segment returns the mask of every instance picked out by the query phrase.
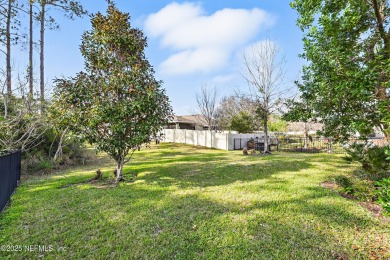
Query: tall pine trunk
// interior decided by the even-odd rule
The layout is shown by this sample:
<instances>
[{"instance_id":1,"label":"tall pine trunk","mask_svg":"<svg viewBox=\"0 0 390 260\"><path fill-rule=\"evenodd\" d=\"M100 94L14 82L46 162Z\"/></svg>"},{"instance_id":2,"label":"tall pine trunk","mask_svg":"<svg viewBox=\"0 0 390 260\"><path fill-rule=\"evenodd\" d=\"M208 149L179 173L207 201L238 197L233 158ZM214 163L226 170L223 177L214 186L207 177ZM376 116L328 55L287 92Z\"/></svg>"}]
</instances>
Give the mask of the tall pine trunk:
<instances>
[{"instance_id":1,"label":"tall pine trunk","mask_svg":"<svg viewBox=\"0 0 390 260\"><path fill-rule=\"evenodd\" d=\"M45 21L45 10L46 2L43 0L41 4L40 27L40 94L41 108L42 112L44 108L45 92L45 88L44 69L44 41Z\"/></svg>"},{"instance_id":2,"label":"tall pine trunk","mask_svg":"<svg viewBox=\"0 0 390 260\"><path fill-rule=\"evenodd\" d=\"M30 98L33 98L33 6L31 0L30 0L29 9L29 67L28 71L29 85L29 92Z\"/></svg>"},{"instance_id":3,"label":"tall pine trunk","mask_svg":"<svg viewBox=\"0 0 390 260\"><path fill-rule=\"evenodd\" d=\"M8 0L8 5L6 21L6 77L7 93L8 97L11 97L12 93L12 85L11 64L11 26L12 6L13 0Z\"/></svg>"}]
</instances>

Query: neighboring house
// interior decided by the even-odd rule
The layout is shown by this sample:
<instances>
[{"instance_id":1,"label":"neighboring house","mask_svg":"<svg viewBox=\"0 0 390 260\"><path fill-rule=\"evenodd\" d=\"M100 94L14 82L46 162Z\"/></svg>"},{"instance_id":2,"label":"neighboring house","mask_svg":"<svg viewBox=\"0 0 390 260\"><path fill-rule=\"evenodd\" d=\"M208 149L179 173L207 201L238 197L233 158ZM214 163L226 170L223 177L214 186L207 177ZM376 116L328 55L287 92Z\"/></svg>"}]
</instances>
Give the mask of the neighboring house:
<instances>
[{"instance_id":1,"label":"neighboring house","mask_svg":"<svg viewBox=\"0 0 390 260\"><path fill-rule=\"evenodd\" d=\"M305 133L305 129L307 129L309 135L314 135L318 132L316 131L321 131L323 127L323 124L319 123L313 123L295 122L289 122L287 125L287 134L292 134L292 135L296 134L298 135L302 135Z\"/></svg>"},{"instance_id":2,"label":"neighboring house","mask_svg":"<svg viewBox=\"0 0 390 260\"><path fill-rule=\"evenodd\" d=\"M305 127L305 123L301 122L291 122L287 124L287 134L294 135L304 135ZM318 130L320 132L323 128L323 124L319 123L306 123L306 127L309 135L316 135ZM368 137L371 138L384 138L384 133L378 129L376 126L373 131ZM359 133L356 133L355 136L358 137L360 136Z\"/></svg>"},{"instance_id":3,"label":"neighboring house","mask_svg":"<svg viewBox=\"0 0 390 260\"><path fill-rule=\"evenodd\" d=\"M385 134L377 127L375 127L373 131L373 132L370 137L377 138L385 138Z\"/></svg>"},{"instance_id":4,"label":"neighboring house","mask_svg":"<svg viewBox=\"0 0 390 260\"><path fill-rule=\"evenodd\" d=\"M169 129L179 129L198 130L208 130L208 125L203 115L191 115L177 116L175 115L173 119L167 124L169 125L164 128Z\"/></svg>"}]
</instances>

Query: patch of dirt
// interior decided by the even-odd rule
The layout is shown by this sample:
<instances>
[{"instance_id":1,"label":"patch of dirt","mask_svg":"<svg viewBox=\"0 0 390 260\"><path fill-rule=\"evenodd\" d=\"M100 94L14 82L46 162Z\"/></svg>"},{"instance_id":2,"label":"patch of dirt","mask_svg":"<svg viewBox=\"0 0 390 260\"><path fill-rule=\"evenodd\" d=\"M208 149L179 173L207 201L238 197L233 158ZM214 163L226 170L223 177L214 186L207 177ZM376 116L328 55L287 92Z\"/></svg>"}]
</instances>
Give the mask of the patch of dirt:
<instances>
[{"instance_id":1,"label":"patch of dirt","mask_svg":"<svg viewBox=\"0 0 390 260\"><path fill-rule=\"evenodd\" d=\"M382 219L383 221L390 222L390 218L383 215L384 211L384 210L381 205L376 204L371 202L358 202L358 204L365 208L369 211L376 217Z\"/></svg>"},{"instance_id":2,"label":"patch of dirt","mask_svg":"<svg viewBox=\"0 0 390 260\"><path fill-rule=\"evenodd\" d=\"M117 185L115 181L105 181L93 179L91 179L88 183L95 188L100 189L114 188L118 186Z\"/></svg>"},{"instance_id":3,"label":"patch of dirt","mask_svg":"<svg viewBox=\"0 0 390 260\"><path fill-rule=\"evenodd\" d=\"M319 184L321 185L319 186L324 187L336 192L341 196L347 199L355 201L361 206L363 207L373 214L374 217L381 219L381 220L386 222L390 222L390 218L383 215L384 210L383 209L381 205L373 203L374 202L361 202L357 201L357 198L350 194L348 194L341 192L337 190L338 185L335 183L327 181L325 181Z\"/></svg>"},{"instance_id":4,"label":"patch of dirt","mask_svg":"<svg viewBox=\"0 0 390 260\"><path fill-rule=\"evenodd\" d=\"M267 153L263 153L255 152L257 153L248 152L248 155L244 155L247 156L268 156L273 155L273 154L269 152Z\"/></svg>"},{"instance_id":5,"label":"patch of dirt","mask_svg":"<svg viewBox=\"0 0 390 260\"><path fill-rule=\"evenodd\" d=\"M358 199L354 196L350 194L342 192L338 192L342 197L352 200L356 200Z\"/></svg>"},{"instance_id":6,"label":"patch of dirt","mask_svg":"<svg viewBox=\"0 0 390 260\"><path fill-rule=\"evenodd\" d=\"M335 189L337 186L337 184L331 182L325 181L321 183L320 186L323 187L333 190L335 190Z\"/></svg>"}]
</instances>

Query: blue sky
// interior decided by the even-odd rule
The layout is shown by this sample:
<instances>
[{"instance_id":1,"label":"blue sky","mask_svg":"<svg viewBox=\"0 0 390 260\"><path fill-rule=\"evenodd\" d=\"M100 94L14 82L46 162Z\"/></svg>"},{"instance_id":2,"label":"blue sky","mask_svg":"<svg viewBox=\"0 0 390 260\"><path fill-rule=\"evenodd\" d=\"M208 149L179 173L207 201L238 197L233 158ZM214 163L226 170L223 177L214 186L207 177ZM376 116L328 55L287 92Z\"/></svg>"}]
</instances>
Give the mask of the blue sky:
<instances>
[{"instance_id":1,"label":"blue sky","mask_svg":"<svg viewBox=\"0 0 390 260\"><path fill-rule=\"evenodd\" d=\"M289 0L260 0L230 1L224 0L202 1L178 1L152 0L138 1L116 0L117 7L122 11L130 13L132 25L143 30L148 39L149 46L146 52L147 57L156 70L156 78L163 81L175 113L179 115L195 113L197 109L195 94L203 84L216 87L221 96L233 94L235 88L244 90L248 87L240 75L241 54L244 49L267 38L277 43L285 56L287 62L285 83L286 87L291 87L299 75L303 62L298 56L302 51L302 33L296 26L296 12L289 7ZM90 17L78 18L73 21L68 20L54 10L51 14L56 17L61 29L57 31L46 31L46 49L45 54L46 80L50 84L55 77L71 76L83 69L83 59L79 51L82 33L90 28ZM99 11L104 13L108 4L103 0L81 1L85 8L92 13ZM23 52L17 48L14 63L19 70L23 70L27 59L27 51ZM36 71L38 67L38 51L35 55ZM37 24L35 28L36 34L39 29Z\"/></svg>"}]
</instances>

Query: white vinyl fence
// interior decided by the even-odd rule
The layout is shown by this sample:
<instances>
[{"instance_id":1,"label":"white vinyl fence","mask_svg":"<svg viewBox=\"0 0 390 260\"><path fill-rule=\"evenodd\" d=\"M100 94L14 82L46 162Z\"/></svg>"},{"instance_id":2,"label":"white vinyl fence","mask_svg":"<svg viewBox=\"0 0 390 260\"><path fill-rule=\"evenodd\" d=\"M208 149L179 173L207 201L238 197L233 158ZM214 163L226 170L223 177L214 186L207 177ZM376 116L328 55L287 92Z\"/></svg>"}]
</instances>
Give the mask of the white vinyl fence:
<instances>
[{"instance_id":1,"label":"white vinyl fence","mask_svg":"<svg viewBox=\"0 0 390 260\"><path fill-rule=\"evenodd\" d=\"M220 133L213 131L192 130L178 129L164 129L163 131L162 142L167 142L180 143L198 146L202 146L224 150L235 150L241 149L246 146L247 142L251 138L260 142L264 141L264 137L262 133L252 134L236 134Z\"/></svg>"}]
</instances>

